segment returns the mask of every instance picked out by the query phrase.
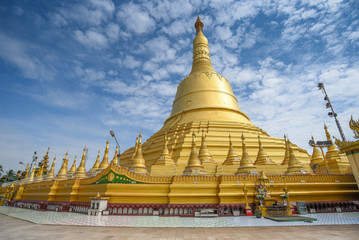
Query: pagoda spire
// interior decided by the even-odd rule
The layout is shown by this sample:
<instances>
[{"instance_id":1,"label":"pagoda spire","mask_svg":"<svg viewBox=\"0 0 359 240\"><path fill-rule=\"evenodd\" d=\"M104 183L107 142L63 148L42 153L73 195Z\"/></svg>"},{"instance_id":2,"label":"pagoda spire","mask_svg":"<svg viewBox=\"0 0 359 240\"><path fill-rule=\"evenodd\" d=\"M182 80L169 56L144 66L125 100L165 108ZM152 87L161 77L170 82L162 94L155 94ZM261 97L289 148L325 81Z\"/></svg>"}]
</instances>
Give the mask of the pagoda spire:
<instances>
[{"instance_id":1,"label":"pagoda spire","mask_svg":"<svg viewBox=\"0 0 359 240\"><path fill-rule=\"evenodd\" d=\"M73 164L68 172L68 178L72 178L76 171L76 161L77 157L75 156L73 163Z\"/></svg>"},{"instance_id":2,"label":"pagoda spire","mask_svg":"<svg viewBox=\"0 0 359 240\"><path fill-rule=\"evenodd\" d=\"M206 140L206 134L204 133L204 129L202 129L201 148L200 146L199 154L199 158L203 166L203 164L206 164L217 165L214 161L207 147Z\"/></svg>"},{"instance_id":3,"label":"pagoda spire","mask_svg":"<svg viewBox=\"0 0 359 240\"><path fill-rule=\"evenodd\" d=\"M169 166L173 166L176 165L171 157L171 155L169 153L168 147L167 142L168 144L168 138L166 133L165 132L164 139L164 146L161 155L159 156L154 164L155 165Z\"/></svg>"},{"instance_id":4,"label":"pagoda spire","mask_svg":"<svg viewBox=\"0 0 359 240\"><path fill-rule=\"evenodd\" d=\"M229 148L226 160L224 161L222 165L239 165L238 154L234 152L234 150L231 138L231 134L229 134Z\"/></svg>"},{"instance_id":5,"label":"pagoda spire","mask_svg":"<svg viewBox=\"0 0 359 240\"><path fill-rule=\"evenodd\" d=\"M30 173L29 171L30 169L29 168L29 164L27 164L25 171L24 181L26 179L27 179Z\"/></svg>"},{"instance_id":6,"label":"pagoda spire","mask_svg":"<svg viewBox=\"0 0 359 240\"><path fill-rule=\"evenodd\" d=\"M49 155L48 157L49 153L50 147L48 147L47 152L45 156L43 156L42 165L44 166L43 171L44 174L46 175L48 172L49 162L48 158L49 160Z\"/></svg>"},{"instance_id":7,"label":"pagoda spire","mask_svg":"<svg viewBox=\"0 0 359 240\"><path fill-rule=\"evenodd\" d=\"M68 169L68 153L67 151L64 160L63 158L63 163L58 173L55 178L57 180L65 180L69 177L67 177Z\"/></svg>"},{"instance_id":8,"label":"pagoda spire","mask_svg":"<svg viewBox=\"0 0 359 240\"><path fill-rule=\"evenodd\" d=\"M53 162L49 172L48 173L45 179L46 181L50 181L54 179L54 169L55 167L56 155L53 160Z\"/></svg>"},{"instance_id":9,"label":"pagoda spire","mask_svg":"<svg viewBox=\"0 0 359 240\"><path fill-rule=\"evenodd\" d=\"M116 146L116 148L114 156L111 162L111 164L116 165L114 166L118 166L118 146Z\"/></svg>"},{"instance_id":10,"label":"pagoda spire","mask_svg":"<svg viewBox=\"0 0 359 240\"><path fill-rule=\"evenodd\" d=\"M323 155L322 154L318 147L314 144L313 146L313 150L310 163L310 166L313 168L314 165L321 163L324 161ZM315 143L314 137L312 135L312 141Z\"/></svg>"},{"instance_id":11,"label":"pagoda spire","mask_svg":"<svg viewBox=\"0 0 359 240\"><path fill-rule=\"evenodd\" d=\"M147 169L145 164L145 160L143 156L142 149L142 133L140 132L138 139L138 145L136 153L136 155L134 156L132 168L133 168L135 173L142 174L147 174Z\"/></svg>"},{"instance_id":12,"label":"pagoda spire","mask_svg":"<svg viewBox=\"0 0 359 240\"><path fill-rule=\"evenodd\" d=\"M243 173L247 173L252 171L256 168L253 164L253 163L250 159L249 154L248 154L245 142L245 138L243 134L242 133L241 139L242 137L242 157L240 161L240 165L236 173L237 174Z\"/></svg>"},{"instance_id":13,"label":"pagoda spire","mask_svg":"<svg viewBox=\"0 0 359 240\"><path fill-rule=\"evenodd\" d=\"M38 170L38 172L36 176L37 177L35 177L33 182L41 182L43 179L43 171L44 165L41 165Z\"/></svg>"},{"instance_id":14,"label":"pagoda spire","mask_svg":"<svg viewBox=\"0 0 359 240\"><path fill-rule=\"evenodd\" d=\"M285 146L285 155L283 160L281 164L282 165L288 165L288 164L290 157L289 143L286 136L284 134Z\"/></svg>"},{"instance_id":15,"label":"pagoda spire","mask_svg":"<svg viewBox=\"0 0 359 240\"><path fill-rule=\"evenodd\" d=\"M127 165L128 165L129 168L132 168L134 158L137 152L138 146L138 137L136 137L136 139L134 151Z\"/></svg>"},{"instance_id":16,"label":"pagoda spire","mask_svg":"<svg viewBox=\"0 0 359 240\"><path fill-rule=\"evenodd\" d=\"M204 25L198 15L195 25L196 31L197 32L196 36L193 41L193 60L192 69L191 73L198 72L210 72L215 73L211 63L209 50L208 43L208 39L204 36L203 31L203 27Z\"/></svg>"},{"instance_id":17,"label":"pagoda spire","mask_svg":"<svg viewBox=\"0 0 359 240\"><path fill-rule=\"evenodd\" d=\"M192 134L192 146L190 155L187 166L185 168L183 174L188 174L192 175L201 174L206 174L205 170L204 170L200 160L197 153L195 138L196 136L194 132Z\"/></svg>"},{"instance_id":18,"label":"pagoda spire","mask_svg":"<svg viewBox=\"0 0 359 240\"><path fill-rule=\"evenodd\" d=\"M32 183L34 180L35 173L36 167L36 161L34 165L34 166L31 172L28 180L27 183Z\"/></svg>"},{"instance_id":19,"label":"pagoda spire","mask_svg":"<svg viewBox=\"0 0 359 240\"><path fill-rule=\"evenodd\" d=\"M90 169L90 174L95 174L99 167L100 163L99 158L100 160L100 150L98 150L98 154L95 162L91 170Z\"/></svg>"},{"instance_id":20,"label":"pagoda spire","mask_svg":"<svg viewBox=\"0 0 359 240\"><path fill-rule=\"evenodd\" d=\"M264 149L263 148L262 143L260 137L260 135L258 135L258 139L259 149L257 155L257 157L254 163L254 165L260 165L275 164L268 156Z\"/></svg>"},{"instance_id":21,"label":"pagoda spire","mask_svg":"<svg viewBox=\"0 0 359 240\"><path fill-rule=\"evenodd\" d=\"M290 158L288 163L288 167L285 173L287 174L290 173L302 173L301 171L303 168L299 161L297 159L295 155L291 146L289 145L291 144L289 140L287 140L289 149Z\"/></svg>"},{"instance_id":22,"label":"pagoda spire","mask_svg":"<svg viewBox=\"0 0 359 240\"><path fill-rule=\"evenodd\" d=\"M337 149L333 142L327 127L324 123L324 125L325 132L327 139L327 141L331 141L332 143L332 145L327 148L327 151L325 156L327 163L335 162L340 161L340 154L339 156L340 151Z\"/></svg>"},{"instance_id":23,"label":"pagoda spire","mask_svg":"<svg viewBox=\"0 0 359 240\"><path fill-rule=\"evenodd\" d=\"M85 178L86 176L85 162L86 156L86 150L87 150L85 146L84 148L82 157L79 167L77 169L75 175L74 173L74 178Z\"/></svg>"},{"instance_id":24,"label":"pagoda spire","mask_svg":"<svg viewBox=\"0 0 359 240\"><path fill-rule=\"evenodd\" d=\"M106 147L102 162L100 163L99 170L102 170L108 167L109 165L108 159L109 145L109 138L106 143Z\"/></svg>"}]
</instances>

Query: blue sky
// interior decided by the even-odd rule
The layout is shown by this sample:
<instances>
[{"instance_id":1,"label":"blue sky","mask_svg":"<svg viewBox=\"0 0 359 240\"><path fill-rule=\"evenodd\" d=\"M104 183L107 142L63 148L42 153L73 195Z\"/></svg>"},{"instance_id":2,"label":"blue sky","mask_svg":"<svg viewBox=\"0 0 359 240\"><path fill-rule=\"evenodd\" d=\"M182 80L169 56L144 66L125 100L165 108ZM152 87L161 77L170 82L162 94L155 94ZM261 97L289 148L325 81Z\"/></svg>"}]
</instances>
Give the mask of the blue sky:
<instances>
[{"instance_id":1,"label":"blue sky","mask_svg":"<svg viewBox=\"0 0 359 240\"><path fill-rule=\"evenodd\" d=\"M92 167L99 148L102 154L111 128L116 132L122 151L134 145L136 135L142 130L145 139L160 129L164 121L169 116L178 83L191 71L192 55L192 41L195 35L194 25L198 8L204 25L204 33L208 38L212 62L215 70L229 80L242 110L250 117L252 122L274 137L282 137L285 133L297 145L312 152L307 143L312 134L318 141L324 139L323 122L327 124L332 135L339 136L333 119L328 117L323 95L316 87L318 82L324 82L347 138L352 139L352 133L347 125L351 115L358 120L359 104L359 2L334 0L280 1L190 1L186 0L168 1L113 1L109 0L69 1L10 1L2 0L0 5L0 163L7 169L20 169L19 161L29 162L35 149L42 158L50 145L50 161L56 154L58 170L61 160L68 150L71 162L75 156L80 157L84 146L89 147L86 168ZM110 139L110 158L114 155L115 142Z\"/></svg>"}]
</instances>

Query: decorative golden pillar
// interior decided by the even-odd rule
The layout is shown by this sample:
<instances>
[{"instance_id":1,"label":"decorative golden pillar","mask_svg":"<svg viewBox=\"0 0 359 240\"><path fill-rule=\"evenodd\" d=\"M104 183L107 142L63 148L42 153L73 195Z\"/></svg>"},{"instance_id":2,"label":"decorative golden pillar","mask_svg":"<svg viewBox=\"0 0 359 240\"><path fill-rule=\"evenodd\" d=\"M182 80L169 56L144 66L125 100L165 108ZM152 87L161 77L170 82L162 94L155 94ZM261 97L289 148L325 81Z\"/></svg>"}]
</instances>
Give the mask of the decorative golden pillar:
<instances>
[{"instance_id":1,"label":"decorative golden pillar","mask_svg":"<svg viewBox=\"0 0 359 240\"><path fill-rule=\"evenodd\" d=\"M145 160L142 153L142 142L141 137L142 139L142 135L140 132L138 142L138 147L136 153L136 154L133 160L133 164L132 167L135 173L140 174L147 174L147 169L145 164Z\"/></svg>"},{"instance_id":2,"label":"decorative golden pillar","mask_svg":"<svg viewBox=\"0 0 359 240\"><path fill-rule=\"evenodd\" d=\"M85 178L86 176L85 162L86 154L86 146L83 151L83 153L81 161L79 166L76 171L76 172L73 177L74 178L78 179L81 178Z\"/></svg>"},{"instance_id":3,"label":"decorative golden pillar","mask_svg":"<svg viewBox=\"0 0 359 240\"><path fill-rule=\"evenodd\" d=\"M95 162L92 168L89 173L91 175L95 174L97 171L99 167L100 163L99 158L100 160L100 150L98 150L98 154Z\"/></svg>"},{"instance_id":4,"label":"decorative golden pillar","mask_svg":"<svg viewBox=\"0 0 359 240\"><path fill-rule=\"evenodd\" d=\"M52 181L54 178L54 170L56 158L56 155L53 160L53 162L50 170L46 176L45 180L48 181Z\"/></svg>"},{"instance_id":5,"label":"decorative golden pillar","mask_svg":"<svg viewBox=\"0 0 359 240\"><path fill-rule=\"evenodd\" d=\"M183 174L188 175L193 175L206 174L205 170L204 170L200 160L197 153L195 138L196 136L194 132L192 134L192 146L190 155L187 166L185 168L183 172Z\"/></svg>"},{"instance_id":6,"label":"decorative golden pillar","mask_svg":"<svg viewBox=\"0 0 359 240\"><path fill-rule=\"evenodd\" d=\"M248 153L247 150L245 142L245 138L243 134L242 133L241 139L242 137L242 157L240 161L240 165L236 173L236 174L247 173L252 171L255 170L256 167L254 166L252 161L251 161Z\"/></svg>"}]
</instances>

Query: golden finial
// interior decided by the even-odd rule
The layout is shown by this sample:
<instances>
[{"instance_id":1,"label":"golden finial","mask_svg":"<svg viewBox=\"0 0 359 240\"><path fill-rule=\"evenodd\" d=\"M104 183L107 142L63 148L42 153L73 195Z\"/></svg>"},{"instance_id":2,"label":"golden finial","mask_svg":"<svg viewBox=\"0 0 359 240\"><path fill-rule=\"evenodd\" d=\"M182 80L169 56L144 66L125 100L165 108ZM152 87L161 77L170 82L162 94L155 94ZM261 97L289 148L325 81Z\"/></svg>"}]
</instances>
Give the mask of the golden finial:
<instances>
[{"instance_id":1,"label":"golden finial","mask_svg":"<svg viewBox=\"0 0 359 240\"><path fill-rule=\"evenodd\" d=\"M195 27L197 31L198 32L203 30L204 23L203 25L203 23L199 17L199 16L198 14L197 19L195 25Z\"/></svg>"}]
</instances>

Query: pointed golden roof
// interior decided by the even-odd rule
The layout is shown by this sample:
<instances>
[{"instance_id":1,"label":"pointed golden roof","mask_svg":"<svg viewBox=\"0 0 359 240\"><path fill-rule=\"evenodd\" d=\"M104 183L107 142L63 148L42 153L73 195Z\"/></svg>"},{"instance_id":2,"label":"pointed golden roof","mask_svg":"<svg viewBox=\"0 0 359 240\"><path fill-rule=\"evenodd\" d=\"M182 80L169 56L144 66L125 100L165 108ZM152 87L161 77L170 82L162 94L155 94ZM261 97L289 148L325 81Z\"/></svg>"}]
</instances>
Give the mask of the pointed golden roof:
<instances>
[{"instance_id":1,"label":"pointed golden roof","mask_svg":"<svg viewBox=\"0 0 359 240\"><path fill-rule=\"evenodd\" d=\"M127 165L129 168L132 168L134 158L137 152L138 146L138 137L136 137L136 139L134 151Z\"/></svg>"},{"instance_id":2,"label":"pointed golden roof","mask_svg":"<svg viewBox=\"0 0 359 240\"><path fill-rule=\"evenodd\" d=\"M200 160L197 153L195 138L196 136L194 132L192 134L192 144L191 151L187 166L185 168L183 174L205 174L206 172L204 170Z\"/></svg>"},{"instance_id":3,"label":"pointed golden roof","mask_svg":"<svg viewBox=\"0 0 359 240\"><path fill-rule=\"evenodd\" d=\"M115 165L116 167L118 164L118 155L117 157L118 153L118 146L116 146L116 148L114 156L111 162L111 164Z\"/></svg>"},{"instance_id":4,"label":"pointed golden roof","mask_svg":"<svg viewBox=\"0 0 359 240\"><path fill-rule=\"evenodd\" d=\"M327 126L324 123L325 134L326 132L327 141L332 141L332 145L327 148L327 151L325 157L328 164L332 162L336 162L340 161L340 152L336 147L333 142L328 130Z\"/></svg>"},{"instance_id":5,"label":"pointed golden roof","mask_svg":"<svg viewBox=\"0 0 359 240\"><path fill-rule=\"evenodd\" d=\"M86 157L86 149L87 151L86 146L83 151L83 153L81 161L79 166L76 171L74 175L74 178L82 178L86 177L85 161Z\"/></svg>"},{"instance_id":6,"label":"pointed golden roof","mask_svg":"<svg viewBox=\"0 0 359 240\"><path fill-rule=\"evenodd\" d=\"M286 137L284 134L285 146L285 153L284 158L281 164L282 165L287 165L289 162L290 157L289 142L288 142Z\"/></svg>"},{"instance_id":7,"label":"pointed golden roof","mask_svg":"<svg viewBox=\"0 0 359 240\"><path fill-rule=\"evenodd\" d=\"M135 157L134 156L133 163L132 168L133 168L135 173L142 174L147 174L147 169L145 164L145 160L142 153L142 139L141 141L142 136L141 132L140 132L138 140L138 145Z\"/></svg>"},{"instance_id":8,"label":"pointed golden roof","mask_svg":"<svg viewBox=\"0 0 359 240\"><path fill-rule=\"evenodd\" d=\"M101 164L100 162L99 170L101 170L107 168L109 165L108 159L109 145L109 138L106 143L106 146L104 155Z\"/></svg>"},{"instance_id":9,"label":"pointed golden roof","mask_svg":"<svg viewBox=\"0 0 359 240\"><path fill-rule=\"evenodd\" d=\"M55 167L56 155L53 160L53 162L51 166L50 170L46 176L45 180L48 181L50 181L54 179L54 169Z\"/></svg>"},{"instance_id":10,"label":"pointed golden roof","mask_svg":"<svg viewBox=\"0 0 359 240\"><path fill-rule=\"evenodd\" d=\"M36 168L36 161L32 170L28 180L27 183L32 183L34 181L34 177Z\"/></svg>"},{"instance_id":11,"label":"pointed golden roof","mask_svg":"<svg viewBox=\"0 0 359 240\"><path fill-rule=\"evenodd\" d=\"M30 173L29 170L30 172L29 164L27 164L25 171L24 181L26 179L27 179Z\"/></svg>"},{"instance_id":12,"label":"pointed golden roof","mask_svg":"<svg viewBox=\"0 0 359 240\"><path fill-rule=\"evenodd\" d=\"M323 155L322 154L318 147L315 145L313 145L313 150L311 158L310 165L313 166L314 164L318 164L324 161ZM315 143L314 137L312 135L312 141Z\"/></svg>"},{"instance_id":13,"label":"pointed golden roof","mask_svg":"<svg viewBox=\"0 0 359 240\"><path fill-rule=\"evenodd\" d=\"M236 121L253 125L250 121L248 116L241 111L239 107L238 102L228 81L221 75L215 72L212 66L210 56L208 42L207 38L203 35L203 23L198 16L195 24L196 32L196 36L193 41L193 61L191 73L179 84L173 105L171 115L164 123L164 127L171 123L171 120L181 115L182 121L190 120L191 121L207 121L218 120L218 115L223 120Z\"/></svg>"},{"instance_id":14,"label":"pointed golden roof","mask_svg":"<svg viewBox=\"0 0 359 240\"><path fill-rule=\"evenodd\" d=\"M75 156L72 167L70 169L68 172L68 175L70 178L75 174L76 170L76 162L77 156Z\"/></svg>"},{"instance_id":15,"label":"pointed golden roof","mask_svg":"<svg viewBox=\"0 0 359 240\"><path fill-rule=\"evenodd\" d=\"M168 144L168 138L166 133L165 132L164 139L164 146L161 155L159 156L154 164L155 165L169 166L173 166L176 165L173 160L170 154L169 153L168 147L167 142Z\"/></svg>"},{"instance_id":16,"label":"pointed golden roof","mask_svg":"<svg viewBox=\"0 0 359 240\"><path fill-rule=\"evenodd\" d=\"M258 151L256 161L255 159L254 165L262 165L275 164L268 156L264 149L263 148L262 143L260 139L260 135L258 135L258 139L259 149Z\"/></svg>"},{"instance_id":17,"label":"pointed golden roof","mask_svg":"<svg viewBox=\"0 0 359 240\"><path fill-rule=\"evenodd\" d=\"M68 169L68 153L67 151L64 160L63 158L63 163L58 173L55 178L57 180L65 180L69 177L67 177Z\"/></svg>"},{"instance_id":18,"label":"pointed golden roof","mask_svg":"<svg viewBox=\"0 0 359 240\"><path fill-rule=\"evenodd\" d=\"M237 154L237 153L234 152L234 150L231 138L231 134L229 134L229 148L226 160L224 161L222 165L239 165L240 161L239 163L239 158Z\"/></svg>"},{"instance_id":19,"label":"pointed golden roof","mask_svg":"<svg viewBox=\"0 0 359 240\"><path fill-rule=\"evenodd\" d=\"M199 154L199 158L203 166L203 164L206 164L217 165L214 161L211 154L210 153L207 147L206 140L206 134L204 133L204 129L202 129L201 148L200 146Z\"/></svg>"},{"instance_id":20,"label":"pointed golden roof","mask_svg":"<svg viewBox=\"0 0 359 240\"><path fill-rule=\"evenodd\" d=\"M289 150L290 158L288 163L288 167L285 173L303 173L300 171L304 168L303 167L297 159L295 155L291 146L289 145L291 144L289 140L287 140L289 148Z\"/></svg>"},{"instance_id":21,"label":"pointed golden roof","mask_svg":"<svg viewBox=\"0 0 359 240\"><path fill-rule=\"evenodd\" d=\"M99 167L100 163L99 158L100 160L100 150L98 150L98 152L96 160L92 168L89 173L92 174L96 173Z\"/></svg>"},{"instance_id":22,"label":"pointed golden roof","mask_svg":"<svg viewBox=\"0 0 359 240\"><path fill-rule=\"evenodd\" d=\"M245 138L243 134L242 133L241 139L242 137L242 157L240 161L240 165L236 173L237 174L243 173L247 173L254 170L256 168L253 164L253 163L250 159L249 154L248 154L245 142Z\"/></svg>"}]
</instances>

